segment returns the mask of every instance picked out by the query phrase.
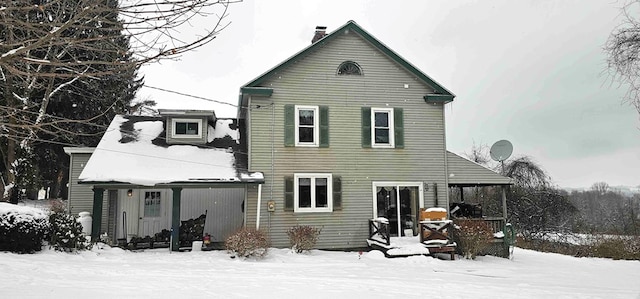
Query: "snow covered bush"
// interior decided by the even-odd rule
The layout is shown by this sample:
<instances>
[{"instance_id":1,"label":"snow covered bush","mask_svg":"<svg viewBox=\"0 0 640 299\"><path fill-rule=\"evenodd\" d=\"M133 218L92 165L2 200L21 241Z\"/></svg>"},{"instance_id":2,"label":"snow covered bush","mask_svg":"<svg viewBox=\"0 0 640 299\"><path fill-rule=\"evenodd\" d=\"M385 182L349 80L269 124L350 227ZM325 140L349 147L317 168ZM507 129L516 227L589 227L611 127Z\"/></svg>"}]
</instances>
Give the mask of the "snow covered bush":
<instances>
[{"instance_id":1,"label":"snow covered bush","mask_svg":"<svg viewBox=\"0 0 640 299\"><path fill-rule=\"evenodd\" d=\"M297 253L301 253L304 251L308 251L314 248L320 234L321 229L310 226L302 225L304 226L295 226L289 229L287 232L288 237L293 250Z\"/></svg>"},{"instance_id":2,"label":"snow covered bush","mask_svg":"<svg viewBox=\"0 0 640 299\"><path fill-rule=\"evenodd\" d=\"M481 253L493 240L493 233L488 223L484 221L471 220L467 219L458 219L454 221L454 239L463 255L467 259L475 259L477 255Z\"/></svg>"},{"instance_id":3,"label":"snow covered bush","mask_svg":"<svg viewBox=\"0 0 640 299\"><path fill-rule=\"evenodd\" d=\"M32 253L36 251L40 251L42 247L42 243L47 234L49 225L47 213L41 209L15 205L7 203L0 203L0 251L8 251L20 253Z\"/></svg>"},{"instance_id":4,"label":"snow covered bush","mask_svg":"<svg viewBox=\"0 0 640 299\"><path fill-rule=\"evenodd\" d=\"M242 228L227 238L225 242L226 250L232 255L240 257L263 257L267 252L270 243L267 234L263 231L250 228Z\"/></svg>"},{"instance_id":5,"label":"snow covered bush","mask_svg":"<svg viewBox=\"0 0 640 299\"><path fill-rule=\"evenodd\" d=\"M52 211L49 217L50 228L49 235L49 245L59 251L68 251L89 249L92 246L86 241L86 237L82 233L82 225L77 221L75 217L63 211Z\"/></svg>"}]
</instances>

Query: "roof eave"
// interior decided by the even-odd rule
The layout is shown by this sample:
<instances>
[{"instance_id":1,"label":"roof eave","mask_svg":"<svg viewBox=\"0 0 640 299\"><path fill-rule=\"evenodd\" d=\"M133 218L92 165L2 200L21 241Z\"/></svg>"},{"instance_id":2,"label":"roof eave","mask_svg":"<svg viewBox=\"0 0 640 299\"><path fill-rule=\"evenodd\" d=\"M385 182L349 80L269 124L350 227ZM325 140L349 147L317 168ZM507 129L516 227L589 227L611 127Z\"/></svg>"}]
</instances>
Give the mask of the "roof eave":
<instances>
[{"instance_id":1,"label":"roof eave","mask_svg":"<svg viewBox=\"0 0 640 299\"><path fill-rule=\"evenodd\" d=\"M263 184L265 179L243 179L241 180L233 180L225 181L221 180L185 181L177 181L165 183L160 183L152 185L148 185L136 184L127 182L115 181L78 181L78 184L100 186L118 186L127 187L146 188L163 187L167 188L176 187L200 187L221 186L225 186L245 184Z\"/></svg>"},{"instance_id":2,"label":"roof eave","mask_svg":"<svg viewBox=\"0 0 640 299\"><path fill-rule=\"evenodd\" d=\"M440 94L428 94L424 96L424 98L425 102L431 104L445 104L449 103L453 101L455 96L454 95Z\"/></svg>"}]
</instances>

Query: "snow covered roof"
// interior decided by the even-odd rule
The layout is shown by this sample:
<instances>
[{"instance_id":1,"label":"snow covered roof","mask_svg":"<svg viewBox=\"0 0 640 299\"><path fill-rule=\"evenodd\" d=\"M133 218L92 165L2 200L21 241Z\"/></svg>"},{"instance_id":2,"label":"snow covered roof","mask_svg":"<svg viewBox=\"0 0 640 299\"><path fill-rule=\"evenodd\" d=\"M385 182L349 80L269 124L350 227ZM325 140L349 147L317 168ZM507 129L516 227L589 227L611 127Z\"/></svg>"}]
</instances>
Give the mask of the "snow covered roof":
<instances>
[{"instance_id":1,"label":"snow covered roof","mask_svg":"<svg viewBox=\"0 0 640 299\"><path fill-rule=\"evenodd\" d=\"M118 115L112 121L79 177L79 183L122 183L147 186L153 186L161 184L181 184L246 183L259 183L264 181L264 175L258 172L252 173L247 172L247 156L240 143L240 134L236 120L230 119L219 119L208 123L207 144L167 144L165 137L165 117Z\"/></svg>"}]
</instances>

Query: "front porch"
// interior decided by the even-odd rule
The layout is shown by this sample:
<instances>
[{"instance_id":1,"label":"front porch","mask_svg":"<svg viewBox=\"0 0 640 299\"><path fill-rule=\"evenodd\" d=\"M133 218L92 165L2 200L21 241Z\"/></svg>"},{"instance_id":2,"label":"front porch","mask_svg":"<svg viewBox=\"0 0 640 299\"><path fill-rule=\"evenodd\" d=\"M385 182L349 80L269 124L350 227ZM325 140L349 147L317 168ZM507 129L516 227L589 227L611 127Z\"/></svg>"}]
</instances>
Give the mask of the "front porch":
<instances>
[{"instance_id":1,"label":"front porch","mask_svg":"<svg viewBox=\"0 0 640 299\"><path fill-rule=\"evenodd\" d=\"M172 251L180 251L189 250L193 241L205 241L205 235L210 242L206 249L219 247L227 236L240 228L246 223L245 205L245 189L247 185L260 184L260 182L228 182L224 183L206 182L174 184L146 186L118 183L93 183L92 240L101 240L110 244L130 249L164 248L170 247Z\"/></svg>"}]
</instances>

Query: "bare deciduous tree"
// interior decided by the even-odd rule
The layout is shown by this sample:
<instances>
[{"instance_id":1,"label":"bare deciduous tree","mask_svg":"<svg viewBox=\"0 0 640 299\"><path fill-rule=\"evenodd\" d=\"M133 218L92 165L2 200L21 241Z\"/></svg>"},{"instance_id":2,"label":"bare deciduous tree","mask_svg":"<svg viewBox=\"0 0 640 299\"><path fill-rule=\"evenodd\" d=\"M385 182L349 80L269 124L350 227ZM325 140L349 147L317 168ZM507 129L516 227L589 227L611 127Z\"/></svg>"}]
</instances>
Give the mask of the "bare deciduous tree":
<instances>
[{"instance_id":1,"label":"bare deciduous tree","mask_svg":"<svg viewBox=\"0 0 640 299\"><path fill-rule=\"evenodd\" d=\"M0 148L3 158L0 168L3 175L0 193L6 198L12 186L16 185L16 174L21 163L25 162L31 150L31 145L41 132L51 135L78 134L83 133L66 129L69 124L80 123L89 124L94 120L112 111L96 111L94 115L77 119L56 117L46 114L50 101L81 80L104 80L126 73L134 73L140 65L167 59L175 59L214 40L220 31L228 25L225 19L229 5L240 1L234 0L133 0L129 1L109 0L15 0L1 2L0 7L0 93ZM193 23L206 24L199 28L194 27Z\"/></svg>"},{"instance_id":2,"label":"bare deciduous tree","mask_svg":"<svg viewBox=\"0 0 640 299\"><path fill-rule=\"evenodd\" d=\"M511 187L509 199L507 203L510 221L515 224L522 235L527 239L538 238L550 232L559 232L571 230L573 216L576 212L576 208L568 201L566 193L553 187L550 178L543 168L526 156L515 159L505 164L505 175L514 179L515 184Z\"/></svg>"},{"instance_id":3,"label":"bare deciduous tree","mask_svg":"<svg viewBox=\"0 0 640 299\"><path fill-rule=\"evenodd\" d=\"M604 47L604 50L608 56L607 63L613 79L618 81L622 84L628 85L628 91L625 98L640 114L640 22L636 17L638 8L640 10L640 1L632 1L623 7L622 12L624 19L623 23L616 28L611 34Z\"/></svg>"},{"instance_id":4,"label":"bare deciduous tree","mask_svg":"<svg viewBox=\"0 0 640 299\"><path fill-rule=\"evenodd\" d=\"M591 187L591 190L595 191L601 194L603 194L609 191L609 187L608 183L604 182L595 182L597 183L593 183Z\"/></svg>"},{"instance_id":5,"label":"bare deciduous tree","mask_svg":"<svg viewBox=\"0 0 640 299\"><path fill-rule=\"evenodd\" d=\"M490 161L491 161L490 157L489 148L486 144L480 144L478 145L474 142L472 146L470 154L465 152L465 156L470 160L478 164L485 166L487 166Z\"/></svg>"}]
</instances>

